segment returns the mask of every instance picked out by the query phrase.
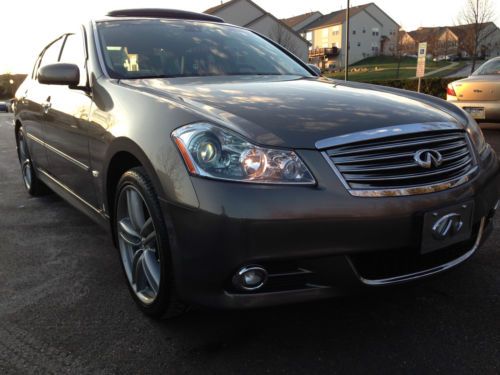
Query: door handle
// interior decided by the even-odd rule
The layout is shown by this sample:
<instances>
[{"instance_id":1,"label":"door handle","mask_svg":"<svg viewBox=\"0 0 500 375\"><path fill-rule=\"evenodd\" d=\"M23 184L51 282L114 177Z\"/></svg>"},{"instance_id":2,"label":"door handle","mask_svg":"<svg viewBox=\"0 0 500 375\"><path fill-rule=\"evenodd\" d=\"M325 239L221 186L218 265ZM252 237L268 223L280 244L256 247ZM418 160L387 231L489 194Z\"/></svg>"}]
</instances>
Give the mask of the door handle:
<instances>
[{"instance_id":1,"label":"door handle","mask_svg":"<svg viewBox=\"0 0 500 375\"><path fill-rule=\"evenodd\" d=\"M50 102L47 101L41 104L41 105L45 114L49 114L48 113L52 105Z\"/></svg>"}]
</instances>

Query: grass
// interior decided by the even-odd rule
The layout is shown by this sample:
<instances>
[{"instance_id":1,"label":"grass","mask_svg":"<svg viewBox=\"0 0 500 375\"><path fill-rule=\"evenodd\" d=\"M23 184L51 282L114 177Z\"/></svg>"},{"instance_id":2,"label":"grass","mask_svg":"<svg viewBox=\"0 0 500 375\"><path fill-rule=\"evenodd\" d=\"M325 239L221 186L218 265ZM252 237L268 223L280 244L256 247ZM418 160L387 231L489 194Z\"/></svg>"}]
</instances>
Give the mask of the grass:
<instances>
[{"instance_id":1,"label":"grass","mask_svg":"<svg viewBox=\"0 0 500 375\"><path fill-rule=\"evenodd\" d=\"M380 80L405 79L415 78L416 73L417 58L403 57L400 64L399 77L397 71L398 62L396 57L386 56L377 56L375 57L370 57L351 65L349 74L350 80L366 82ZM435 62L431 60L427 60L426 65L426 73L430 73L435 70L451 65L451 69L446 69L430 76L433 77L443 77L457 69L465 63L460 62L456 67L451 62L443 61ZM326 73L327 76L333 78L344 78L344 72L338 72L334 73Z\"/></svg>"}]
</instances>

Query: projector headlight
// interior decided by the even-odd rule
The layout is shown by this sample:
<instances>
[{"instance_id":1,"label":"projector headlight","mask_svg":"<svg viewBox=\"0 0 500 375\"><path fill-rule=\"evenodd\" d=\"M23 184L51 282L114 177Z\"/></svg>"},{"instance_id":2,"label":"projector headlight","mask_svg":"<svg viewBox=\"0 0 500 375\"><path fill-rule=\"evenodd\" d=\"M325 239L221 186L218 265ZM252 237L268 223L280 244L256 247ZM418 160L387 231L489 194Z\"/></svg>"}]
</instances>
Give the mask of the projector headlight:
<instances>
[{"instance_id":1,"label":"projector headlight","mask_svg":"<svg viewBox=\"0 0 500 375\"><path fill-rule=\"evenodd\" d=\"M236 133L218 126L206 123L197 123L180 127L172 133L172 137L178 148L190 173L195 175L217 179L256 183L283 184L316 184L313 176L299 157L294 151L266 148L252 144L244 139Z\"/></svg>"}]
</instances>

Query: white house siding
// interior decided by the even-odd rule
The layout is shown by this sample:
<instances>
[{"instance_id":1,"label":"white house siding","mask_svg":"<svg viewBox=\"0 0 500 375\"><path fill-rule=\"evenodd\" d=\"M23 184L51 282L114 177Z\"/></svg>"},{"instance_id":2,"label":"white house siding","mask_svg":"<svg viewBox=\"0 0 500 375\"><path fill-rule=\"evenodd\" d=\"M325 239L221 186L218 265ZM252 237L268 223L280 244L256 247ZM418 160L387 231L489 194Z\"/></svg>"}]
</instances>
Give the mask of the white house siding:
<instances>
[{"instance_id":1,"label":"white house siding","mask_svg":"<svg viewBox=\"0 0 500 375\"><path fill-rule=\"evenodd\" d=\"M243 26L254 20L259 17L263 14L259 9L255 7L250 3L246 1L237 1L215 12L214 15L222 18L228 23L236 25Z\"/></svg>"},{"instance_id":2,"label":"white house siding","mask_svg":"<svg viewBox=\"0 0 500 375\"><path fill-rule=\"evenodd\" d=\"M488 35L484 39L481 44L486 47L486 52L487 56L485 57L490 58L500 56L500 29L493 24L487 27L484 31Z\"/></svg>"},{"instance_id":3,"label":"white house siding","mask_svg":"<svg viewBox=\"0 0 500 375\"><path fill-rule=\"evenodd\" d=\"M222 18L228 23L249 28L262 34L279 43L276 37L278 27L281 33L286 33L285 39L291 40L290 51L305 62L308 62L308 44L306 40L271 15L264 12L250 2L245 0L240 0L226 6L212 13L214 15Z\"/></svg>"},{"instance_id":4,"label":"white house siding","mask_svg":"<svg viewBox=\"0 0 500 375\"><path fill-rule=\"evenodd\" d=\"M280 25L273 17L267 14L249 25L248 27L274 40L279 42L277 33L283 33L287 35L281 38L285 37L288 42L284 47L288 49L303 61L308 61L308 45L304 40L288 30L284 25Z\"/></svg>"},{"instance_id":5,"label":"white house siding","mask_svg":"<svg viewBox=\"0 0 500 375\"><path fill-rule=\"evenodd\" d=\"M397 41L397 34L399 30L399 25L395 22L374 4L369 4L366 8L350 16L350 35L349 64L353 64L367 57L383 54L386 55L394 55ZM341 24L321 27L311 30L304 30L304 34L308 31L312 31L313 37L312 42L313 48L329 48L334 46L340 49L339 55L325 62L325 68L344 68L346 38L345 34L346 26L346 21ZM384 44L383 51L381 48L381 43L383 36L388 39Z\"/></svg>"},{"instance_id":6,"label":"white house siding","mask_svg":"<svg viewBox=\"0 0 500 375\"><path fill-rule=\"evenodd\" d=\"M389 48L385 51L380 51L386 55L393 55L396 48L397 42L397 37L399 30L399 25L385 13L376 6L377 5L372 4L364 10L364 11L371 15L381 23L382 27L380 37L385 36L390 39L386 46L393 48Z\"/></svg>"}]
</instances>

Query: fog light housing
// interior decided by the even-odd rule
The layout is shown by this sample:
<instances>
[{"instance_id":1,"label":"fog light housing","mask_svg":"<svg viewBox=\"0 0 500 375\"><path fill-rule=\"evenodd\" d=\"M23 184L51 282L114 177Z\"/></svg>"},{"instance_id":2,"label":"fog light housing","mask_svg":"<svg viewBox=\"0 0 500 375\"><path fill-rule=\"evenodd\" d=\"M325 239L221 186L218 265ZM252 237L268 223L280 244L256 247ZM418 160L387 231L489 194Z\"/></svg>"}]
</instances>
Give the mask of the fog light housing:
<instances>
[{"instance_id":1,"label":"fog light housing","mask_svg":"<svg viewBox=\"0 0 500 375\"><path fill-rule=\"evenodd\" d=\"M265 285L267 281L268 275L267 271L263 268L259 266L247 266L240 269L233 278L233 284L237 289L245 291L253 291L257 290L261 288Z\"/></svg>"}]
</instances>

